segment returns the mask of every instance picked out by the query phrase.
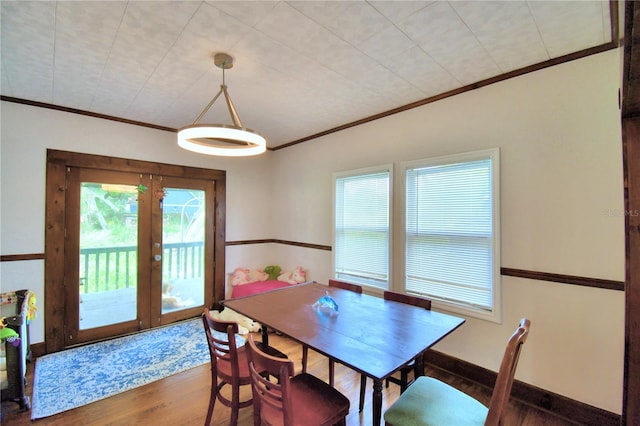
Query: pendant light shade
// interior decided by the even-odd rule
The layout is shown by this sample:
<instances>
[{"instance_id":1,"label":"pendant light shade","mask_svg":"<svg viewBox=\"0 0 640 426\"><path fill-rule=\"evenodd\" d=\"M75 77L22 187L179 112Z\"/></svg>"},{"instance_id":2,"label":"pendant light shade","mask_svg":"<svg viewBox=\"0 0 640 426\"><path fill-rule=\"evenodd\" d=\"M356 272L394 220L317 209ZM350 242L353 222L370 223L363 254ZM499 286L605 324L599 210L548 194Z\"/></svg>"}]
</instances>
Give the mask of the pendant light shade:
<instances>
[{"instance_id":1,"label":"pendant light shade","mask_svg":"<svg viewBox=\"0 0 640 426\"><path fill-rule=\"evenodd\" d=\"M223 70L223 81L219 91L191 125L178 129L178 145L185 149L202 154L222 156L248 156L261 154L266 151L266 139L252 130L243 126L228 93L224 78L225 69L233 68L233 58L226 53L219 53L214 56L214 64ZM198 124L201 119L220 96L224 96L229 112L232 124Z\"/></svg>"}]
</instances>

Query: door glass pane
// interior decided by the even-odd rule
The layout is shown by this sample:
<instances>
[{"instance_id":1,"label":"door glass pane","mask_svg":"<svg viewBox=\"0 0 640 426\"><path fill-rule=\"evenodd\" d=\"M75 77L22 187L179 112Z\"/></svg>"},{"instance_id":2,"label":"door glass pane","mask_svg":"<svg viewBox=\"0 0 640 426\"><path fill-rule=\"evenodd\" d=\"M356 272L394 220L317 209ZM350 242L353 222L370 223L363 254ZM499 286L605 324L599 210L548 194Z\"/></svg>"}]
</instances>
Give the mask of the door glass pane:
<instances>
[{"instance_id":1,"label":"door glass pane","mask_svg":"<svg viewBox=\"0 0 640 426\"><path fill-rule=\"evenodd\" d=\"M204 251L205 229L205 192L201 190L170 188L164 188L165 194L162 205L163 215L163 254L162 258L163 264L162 313L204 305Z\"/></svg>"},{"instance_id":2,"label":"door glass pane","mask_svg":"<svg viewBox=\"0 0 640 426\"><path fill-rule=\"evenodd\" d=\"M88 182L81 182L80 212L79 307L79 329L83 330L137 319L137 264L138 214L137 187L130 185L108 184Z\"/></svg>"}]
</instances>

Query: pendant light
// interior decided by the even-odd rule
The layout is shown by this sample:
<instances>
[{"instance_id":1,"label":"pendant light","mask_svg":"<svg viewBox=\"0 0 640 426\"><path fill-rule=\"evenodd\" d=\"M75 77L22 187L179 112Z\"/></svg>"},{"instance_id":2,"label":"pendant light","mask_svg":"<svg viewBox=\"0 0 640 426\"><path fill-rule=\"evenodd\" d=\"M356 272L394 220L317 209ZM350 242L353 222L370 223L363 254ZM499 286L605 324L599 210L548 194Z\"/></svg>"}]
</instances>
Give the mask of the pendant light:
<instances>
[{"instance_id":1,"label":"pendant light","mask_svg":"<svg viewBox=\"0 0 640 426\"><path fill-rule=\"evenodd\" d=\"M178 145L184 149L203 154L221 156L250 156L266 152L266 139L252 130L244 127L229 96L225 82L225 69L233 68L233 58L225 53L216 53L214 57L214 64L222 70L222 83L218 92L191 125L183 127L178 131ZM224 96L231 118L232 124L198 124L202 118L220 96Z\"/></svg>"}]
</instances>

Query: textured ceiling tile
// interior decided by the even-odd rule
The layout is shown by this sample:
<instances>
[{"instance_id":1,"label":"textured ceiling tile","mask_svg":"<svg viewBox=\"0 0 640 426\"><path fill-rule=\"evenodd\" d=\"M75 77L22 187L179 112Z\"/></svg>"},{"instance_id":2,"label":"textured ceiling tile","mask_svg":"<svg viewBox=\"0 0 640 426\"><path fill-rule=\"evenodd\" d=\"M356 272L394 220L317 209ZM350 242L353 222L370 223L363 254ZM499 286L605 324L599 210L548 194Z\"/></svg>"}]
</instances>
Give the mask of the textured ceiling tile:
<instances>
[{"instance_id":1,"label":"textured ceiling tile","mask_svg":"<svg viewBox=\"0 0 640 426\"><path fill-rule=\"evenodd\" d=\"M335 86L337 80L344 78L324 65L324 64L279 42L267 37L256 31L251 31L234 49L234 54L237 54L239 61L243 58L250 58L255 62L255 66L260 74L264 73L264 68L274 69L287 76L288 80L284 85L299 87L299 96L303 96L312 90L325 90ZM255 80L256 76L249 76L248 79Z\"/></svg>"},{"instance_id":2,"label":"textured ceiling tile","mask_svg":"<svg viewBox=\"0 0 640 426\"><path fill-rule=\"evenodd\" d=\"M406 51L416 46L404 33L394 26L390 26L382 31L375 34L367 40L356 45L360 50L375 60L383 62L387 58Z\"/></svg>"},{"instance_id":3,"label":"textured ceiling tile","mask_svg":"<svg viewBox=\"0 0 640 426\"><path fill-rule=\"evenodd\" d=\"M176 51L172 50L167 55L158 69L145 84L129 107L130 114L140 109L149 110L150 101L154 103L153 108L154 111L162 111L172 105L173 101L183 93L191 88L195 81L199 80L209 69L213 68L213 60L206 57L201 58L201 60L196 62L189 62ZM195 117L201 107L194 105L192 115Z\"/></svg>"},{"instance_id":4,"label":"textured ceiling tile","mask_svg":"<svg viewBox=\"0 0 640 426\"><path fill-rule=\"evenodd\" d=\"M611 22L611 14L610 5L609 1L600 1L602 14L602 23L603 39L605 43L613 41L612 27ZM618 18L623 21L625 17Z\"/></svg>"},{"instance_id":5,"label":"textured ceiling tile","mask_svg":"<svg viewBox=\"0 0 640 426\"><path fill-rule=\"evenodd\" d=\"M128 4L122 23L115 40L94 99L94 108L104 109L107 114L116 114L122 110L126 110L176 41L183 29L198 7L198 2L157 2L132 2ZM118 89L113 91L114 86Z\"/></svg>"},{"instance_id":6,"label":"textured ceiling tile","mask_svg":"<svg viewBox=\"0 0 640 426\"><path fill-rule=\"evenodd\" d=\"M145 122L157 124L162 124L171 127L177 127L173 120L169 123L162 123L157 120L169 106L173 105L178 95L175 90L169 89L165 91L156 89L152 90L144 88L135 101L135 106L129 109L128 116L135 120ZM204 105L199 105L195 107L196 113L190 115L191 122Z\"/></svg>"},{"instance_id":7,"label":"textured ceiling tile","mask_svg":"<svg viewBox=\"0 0 640 426\"><path fill-rule=\"evenodd\" d=\"M159 105L163 108L153 108L153 116L162 123L168 124L174 128L179 128L193 123L213 97L219 89L219 82L212 78L193 84L188 91L179 94L173 97L170 103ZM225 104L223 100L219 99L211 110L217 112L219 117L213 121L201 120L202 122L229 123L228 112L224 116L222 109ZM233 87L229 88L233 100L235 97ZM144 108L137 108L141 110Z\"/></svg>"},{"instance_id":8,"label":"textured ceiling tile","mask_svg":"<svg viewBox=\"0 0 640 426\"><path fill-rule=\"evenodd\" d=\"M453 55L443 61L448 71L459 81L464 85L472 84L498 75L501 73L498 67L486 52L479 50L474 46L461 46L459 48L460 56Z\"/></svg>"},{"instance_id":9,"label":"textured ceiling tile","mask_svg":"<svg viewBox=\"0 0 640 426\"><path fill-rule=\"evenodd\" d=\"M140 82L144 78L136 78L127 68L126 73L127 78L122 78L115 75L108 77L103 77L92 101L92 109L107 115L116 116L121 116L135 98L143 86Z\"/></svg>"},{"instance_id":10,"label":"textured ceiling tile","mask_svg":"<svg viewBox=\"0 0 640 426\"><path fill-rule=\"evenodd\" d=\"M286 3L280 2L276 6L271 13L268 14L254 27L264 34L299 52L305 52L305 46L309 45L309 40L313 39L319 34L328 32L322 26L307 17ZM313 52L308 53L313 54Z\"/></svg>"},{"instance_id":11,"label":"textured ceiling tile","mask_svg":"<svg viewBox=\"0 0 640 426\"><path fill-rule=\"evenodd\" d=\"M410 15L397 23L397 27L401 30L411 39L415 42L426 43L436 32L445 31L448 26L460 26L461 22L457 16L450 7L447 2L434 2ZM432 44L436 44L439 40L434 40Z\"/></svg>"},{"instance_id":12,"label":"textured ceiling tile","mask_svg":"<svg viewBox=\"0 0 640 426\"><path fill-rule=\"evenodd\" d=\"M608 13L608 8L603 8L601 1L568 1L546 2L530 1L529 6L540 31L543 40L551 57L553 58L611 41L611 35L610 20L603 17L603 12Z\"/></svg>"},{"instance_id":13,"label":"textured ceiling tile","mask_svg":"<svg viewBox=\"0 0 640 426\"><path fill-rule=\"evenodd\" d=\"M172 100L168 103L162 104L162 109L156 110L154 114L160 122L167 123L172 127L179 128L192 123L219 90L221 81L220 75L212 73L204 74L186 89L179 93L172 94ZM235 96L235 86L231 86L228 88L233 99ZM224 104L221 98L216 104L216 108L221 108Z\"/></svg>"},{"instance_id":14,"label":"textured ceiling tile","mask_svg":"<svg viewBox=\"0 0 640 426\"><path fill-rule=\"evenodd\" d=\"M415 47L410 50L389 58L385 63L389 64L388 66L393 68L396 73L421 90L425 97L429 97L433 95L451 90L460 86L460 83L447 72L438 64L418 47Z\"/></svg>"},{"instance_id":15,"label":"textured ceiling tile","mask_svg":"<svg viewBox=\"0 0 640 426\"><path fill-rule=\"evenodd\" d=\"M57 2L56 14L55 64L54 85L54 103L70 107L91 110L92 99L111 50L112 45L126 7L126 2ZM68 90L70 86L74 87L73 91Z\"/></svg>"},{"instance_id":16,"label":"textured ceiling tile","mask_svg":"<svg viewBox=\"0 0 640 426\"><path fill-rule=\"evenodd\" d=\"M277 71L271 70L267 73L267 77L273 84L263 88L257 81L249 81L241 85L235 85L229 88L231 96L244 126L251 128L264 136L270 141L278 140L278 129L293 125L297 126L301 123L291 118L299 116L296 110L303 109L309 111L314 111L314 114L319 114L318 104L322 101L312 97L304 90L297 92L295 87L288 85L288 78ZM277 114L264 114L263 111L278 111ZM229 122L228 113L225 122ZM260 97L255 95L261 93Z\"/></svg>"},{"instance_id":17,"label":"textured ceiling tile","mask_svg":"<svg viewBox=\"0 0 640 426\"><path fill-rule=\"evenodd\" d=\"M276 5L278 1L261 0L257 1L248 1L244 0L240 1L221 1L215 0L213 1L207 1L208 4L234 17L248 26L253 27L257 25Z\"/></svg>"},{"instance_id":18,"label":"textured ceiling tile","mask_svg":"<svg viewBox=\"0 0 640 426\"><path fill-rule=\"evenodd\" d=\"M394 1L384 0L380 1L374 0L376 1L369 1L369 3L388 19L394 23L398 23L414 13L434 2L432 1L402 1L404 0Z\"/></svg>"},{"instance_id":19,"label":"textured ceiling tile","mask_svg":"<svg viewBox=\"0 0 640 426\"><path fill-rule=\"evenodd\" d=\"M349 56L352 53L358 57L352 59L354 62L361 61L366 55L359 51L352 45L341 39L325 29L321 29L305 40L304 43L299 43L300 53L308 56L315 61L332 70L339 72L344 65L341 63L347 63L350 61Z\"/></svg>"},{"instance_id":20,"label":"textured ceiling tile","mask_svg":"<svg viewBox=\"0 0 640 426\"><path fill-rule=\"evenodd\" d=\"M330 33L318 33L315 38L308 41L305 51L314 52L314 59L323 66L346 78L351 79L355 87L359 87L363 90L378 92L398 93L400 85L409 90L409 85L395 76L386 68L347 42ZM389 82L399 80L396 87L385 88Z\"/></svg>"},{"instance_id":21,"label":"textured ceiling tile","mask_svg":"<svg viewBox=\"0 0 640 426\"><path fill-rule=\"evenodd\" d=\"M406 80L398 76L388 69L376 63L366 70L366 74L364 68L361 74L363 76L356 81L359 85L382 96L392 98L400 95L406 97L411 96L417 91L416 87L412 85Z\"/></svg>"},{"instance_id":22,"label":"textured ceiling tile","mask_svg":"<svg viewBox=\"0 0 640 426\"><path fill-rule=\"evenodd\" d=\"M10 87L9 80L7 75L7 71L5 69L4 64L2 64L2 68L0 68L0 91L7 96L14 96L13 92Z\"/></svg>"},{"instance_id":23,"label":"textured ceiling tile","mask_svg":"<svg viewBox=\"0 0 640 426\"><path fill-rule=\"evenodd\" d=\"M334 71L345 76L349 76L354 79L359 80L364 77L362 73L368 70L377 71L378 64L368 56L346 43L335 44L333 50L327 53L326 57L321 57L321 62Z\"/></svg>"},{"instance_id":24,"label":"textured ceiling tile","mask_svg":"<svg viewBox=\"0 0 640 426\"><path fill-rule=\"evenodd\" d=\"M201 99L190 96L191 92L185 93L181 96L172 100L169 105L164 105L164 109L155 112L154 117L160 123L176 129L192 124L196 118L213 96L215 87L210 87L202 91L201 95L207 95L201 97Z\"/></svg>"},{"instance_id":25,"label":"textured ceiling tile","mask_svg":"<svg viewBox=\"0 0 640 426\"><path fill-rule=\"evenodd\" d=\"M436 2L414 14L400 23L400 27L409 36L442 67L463 84L468 84L500 73L499 68L481 45L476 37L455 12L448 2ZM429 21L429 25L423 24Z\"/></svg>"},{"instance_id":26,"label":"textured ceiling tile","mask_svg":"<svg viewBox=\"0 0 640 426\"><path fill-rule=\"evenodd\" d=\"M2 94L48 103L53 103L53 55L55 20L55 3L49 3L33 1L14 2L0 1L1 30L0 34L2 65Z\"/></svg>"},{"instance_id":27,"label":"textured ceiling tile","mask_svg":"<svg viewBox=\"0 0 640 426\"><path fill-rule=\"evenodd\" d=\"M207 4L202 4L196 13L190 20L171 48L166 54L147 83L150 88L160 88L170 85L176 87L177 91L182 92L188 88L206 72L212 72L215 68L213 58L214 54L218 52L232 53L230 48L239 41L250 28L231 16Z\"/></svg>"},{"instance_id":28,"label":"textured ceiling tile","mask_svg":"<svg viewBox=\"0 0 640 426\"><path fill-rule=\"evenodd\" d=\"M255 66L272 68L290 76L304 78L317 70L317 64L314 60L275 40L264 36L257 31L253 30L246 34L244 38L235 46L233 50L239 61L243 58L249 58L257 64Z\"/></svg>"},{"instance_id":29,"label":"textured ceiling tile","mask_svg":"<svg viewBox=\"0 0 640 426\"><path fill-rule=\"evenodd\" d=\"M213 50L222 48L227 50L236 43L251 27L243 23L236 18L224 12L208 3L201 4L196 13L185 28L186 35L196 37L207 39L212 45Z\"/></svg>"},{"instance_id":30,"label":"textured ceiling tile","mask_svg":"<svg viewBox=\"0 0 640 426\"><path fill-rule=\"evenodd\" d=\"M290 4L306 16L322 25L334 34L339 37L350 43L357 44L361 43L369 38L376 33L390 27L391 23L373 7L369 3L362 1L342 1L328 2L306 1L290 2Z\"/></svg>"},{"instance_id":31,"label":"textured ceiling tile","mask_svg":"<svg viewBox=\"0 0 640 426\"><path fill-rule=\"evenodd\" d=\"M135 110L148 103L147 99L157 91L162 92L160 99L164 100L164 107L154 107L154 110L162 111L170 106L172 101L186 91L205 74L218 77L219 69L214 66L213 55L217 52L230 52L231 47L237 43L250 28L231 16L204 2L189 22L172 47L167 53L130 107ZM194 117L198 112L195 106L193 112Z\"/></svg>"},{"instance_id":32,"label":"textured ceiling tile","mask_svg":"<svg viewBox=\"0 0 640 426\"><path fill-rule=\"evenodd\" d=\"M474 34L487 52L500 68L501 72L507 72L549 59L528 6L525 1L485 1L481 2L473 1L457 1L450 4L466 25Z\"/></svg>"},{"instance_id":33,"label":"textured ceiling tile","mask_svg":"<svg viewBox=\"0 0 640 426\"><path fill-rule=\"evenodd\" d=\"M57 83L55 89L55 104L71 108L97 112L91 108L93 97L95 92L96 82L85 75L81 72L73 72L69 71L64 73L70 78Z\"/></svg>"}]
</instances>

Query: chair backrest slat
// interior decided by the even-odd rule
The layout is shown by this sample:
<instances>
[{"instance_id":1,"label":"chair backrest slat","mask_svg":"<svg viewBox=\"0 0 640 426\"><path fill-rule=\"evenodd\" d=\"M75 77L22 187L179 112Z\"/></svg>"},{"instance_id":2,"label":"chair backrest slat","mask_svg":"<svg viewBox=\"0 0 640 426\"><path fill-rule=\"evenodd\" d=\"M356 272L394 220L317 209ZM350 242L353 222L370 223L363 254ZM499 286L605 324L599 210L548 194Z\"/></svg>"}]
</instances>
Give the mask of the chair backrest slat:
<instances>
[{"instance_id":1,"label":"chair backrest slat","mask_svg":"<svg viewBox=\"0 0 640 426\"><path fill-rule=\"evenodd\" d=\"M503 417L510 395L517 365L522 347L528 336L530 325L530 320L523 318L518 327L509 340L499 369L498 374L494 388L485 425L492 426L503 424Z\"/></svg>"},{"instance_id":2,"label":"chair backrest slat","mask_svg":"<svg viewBox=\"0 0 640 426\"><path fill-rule=\"evenodd\" d=\"M384 291L384 299L419 307L421 307L427 310L431 310L431 300L415 296L389 291Z\"/></svg>"},{"instance_id":3,"label":"chair backrest slat","mask_svg":"<svg viewBox=\"0 0 640 426\"><path fill-rule=\"evenodd\" d=\"M330 279L328 283L329 287L339 288L357 293L362 294L363 290L362 286L338 280L332 279Z\"/></svg>"}]
</instances>

